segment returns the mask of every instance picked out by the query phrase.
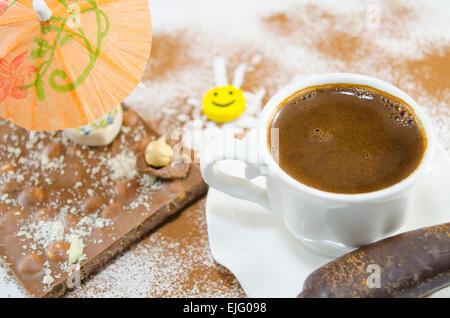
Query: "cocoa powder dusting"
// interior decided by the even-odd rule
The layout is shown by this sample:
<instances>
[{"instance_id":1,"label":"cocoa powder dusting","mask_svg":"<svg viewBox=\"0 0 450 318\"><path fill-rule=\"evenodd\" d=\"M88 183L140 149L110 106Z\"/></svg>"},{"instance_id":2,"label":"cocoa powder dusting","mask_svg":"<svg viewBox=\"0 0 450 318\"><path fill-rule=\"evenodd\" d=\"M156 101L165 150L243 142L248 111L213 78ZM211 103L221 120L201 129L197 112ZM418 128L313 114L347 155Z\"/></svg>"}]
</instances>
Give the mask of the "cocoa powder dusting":
<instances>
[{"instance_id":1,"label":"cocoa powder dusting","mask_svg":"<svg viewBox=\"0 0 450 318\"><path fill-rule=\"evenodd\" d=\"M170 72L176 70L180 71L180 70L193 62L192 56L190 56L188 48L189 44L186 40L188 38L184 35L189 31L185 30L181 30L168 34L157 34L153 35L151 55L146 71L147 76L151 80L156 80L159 78L168 76Z\"/></svg>"},{"instance_id":2,"label":"cocoa powder dusting","mask_svg":"<svg viewBox=\"0 0 450 318\"><path fill-rule=\"evenodd\" d=\"M429 51L425 53L423 57L416 59L407 60L406 62L397 66L407 73L412 78L414 82L418 83L421 89L425 91L426 95L438 100L445 100L448 98L450 91L450 45L449 45L438 48L433 48Z\"/></svg>"},{"instance_id":3,"label":"cocoa powder dusting","mask_svg":"<svg viewBox=\"0 0 450 318\"><path fill-rule=\"evenodd\" d=\"M294 31L300 27L304 26L301 21L297 23L293 20L288 17L286 13L282 12L278 12L270 15L270 16L263 18L264 23L265 23L270 27L272 31L280 35L285 36L290 35Z\"/></svg>"}]
</instances>

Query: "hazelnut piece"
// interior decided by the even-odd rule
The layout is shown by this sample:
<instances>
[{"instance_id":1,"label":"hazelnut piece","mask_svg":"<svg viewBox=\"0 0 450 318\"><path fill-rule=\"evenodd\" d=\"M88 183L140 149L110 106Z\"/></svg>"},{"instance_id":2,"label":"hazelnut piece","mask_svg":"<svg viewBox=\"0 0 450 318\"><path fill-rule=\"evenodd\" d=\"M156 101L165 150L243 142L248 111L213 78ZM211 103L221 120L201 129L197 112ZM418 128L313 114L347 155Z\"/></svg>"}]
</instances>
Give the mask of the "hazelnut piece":
<instances>
[{"instance_id":1,"label":"hazelnut piece","mask_svg":"<svg viewBox=\"0 0 450 318\"><path fill-rule=\"evenodd\" d=\"M44 267L43 265L44 263L40 256L36 255L38 254L31 253L26 256L19 261L18 267L19 271L25 274L29 275L33 275L38 273L42 271Z\"/></svg>"},{"instance_id":2,"label":"hazelnut piece","mask_svg":"<svg viewBox=\"0 0 450 318\"><path fill-rule=\"evenodd\" d=\"M166 141L165 136L163 136L158 139L149 143L146 148L145 153L145 160L147 164L153 167L158 168L163 167L167 165L171 162L174 152L172 148Z\"/></svg>"}]
</instances>

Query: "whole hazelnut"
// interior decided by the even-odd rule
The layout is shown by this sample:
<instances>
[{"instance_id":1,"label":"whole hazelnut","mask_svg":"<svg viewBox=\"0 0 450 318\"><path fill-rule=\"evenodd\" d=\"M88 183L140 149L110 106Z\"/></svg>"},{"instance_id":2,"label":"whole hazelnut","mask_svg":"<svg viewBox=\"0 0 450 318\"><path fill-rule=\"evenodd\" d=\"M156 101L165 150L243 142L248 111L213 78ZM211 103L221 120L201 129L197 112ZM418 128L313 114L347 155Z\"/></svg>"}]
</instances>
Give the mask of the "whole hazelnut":
<instances>
[{"instance_id":1,"label":"whole hazelnut","mask_svg":"<svg viewBox=\"0 0 450 318\"><path fill-rule=\"evenodd\" d=\"M44 268L44 262L40 256L34 253L32 253L27 255L20 260L18 264L18 270L23 273L29 275L33 275L41 272Z\"/></svg>"},{"instance_id":2,"label":"whole hazelnut","mask_svg":"<svg viewBox=\"0 0 450 318\"><path fill-rule=\"evenodd\" d=\"M11 194L17 192L21 189L22 185L18 182L14 180L13 180L4 184L0 187L0 191L5 194Z\"/></svg>"},{"instance_id":3,"label":"whole hazelnut","mask_svg":"<svg viewBox=\"0 0 450 318\"><path fill-rule=\"evenodd\" d=\"M43 153L50 159L52 159L60 156L62 152L62 148L60 144L53 143L49 143L44 149Z\"/></svg>"},{"instance_id":4,"label":"whole hazelnut","mask_svg":"<svg viewBox=\"0 0 450 318\"><path fill-rule=\"evenodd\" d=\"M90 213L94 212L100 208L104 201L101 195L96 195L92 197L90 197L83 202L81 206L81 209L86 213Z\"/></svg>"},{"instance_id":5,"label":"whole hazelnut","mask_svg":"<svg viewBox=\"0 0 450 318\"><path fill-rule=\"evenodd\" d=\"M163 167L167 165L171 162L174 152L171 146L167 144L166 140L164 135L158 139L148 144L145 151L145 160L147 164L153 167L158 168Z\"/></svg>"},{"instance_id":6,"label":"whole hazelnut","mask_svg":"<svg viewBox=\"0 0 450 318\"><path fill-rule=\"evenodd\" d=\"M119 203L125 204L129 204L136 197L138 185L136 180L132 179L127 179L122 181L121 181L116 184L115 189L117 195L117 199Z\"/></svg>"},{"instance_id":7,"label":"whole hazelnut","mask_svg":"<svg viewBox=\"0 0 450 318\"><path fill-rule=\"evenodd\" d=\"M11 163L6 163L0 166L0 172L2 173L10 171L14 169L14 168Z\"/></svg>"},{"instance_id":8,"label":"whole hazelnut","mask_svg":"<svg viewBox=\"0 0 450 318\"><path fill-rule=\"evenodd\" d=\"M41 208L34 214L34 218L35 222L40 223L38 222L43 221L45 222L50 219L55 217L56 216L56 212L54 209L48 208Z\"/></svg>"},{"instance_id":9,"label":"whole hazelnut","mask_svg":"<svg viewBox=\"0 0 450 318\"><path fill-rule=\"evenodd\" d=\"M43 200L44 196L44 192L40 188L36 187L28 187L30 188L26 188L20 193L19 198L20 202L26 207L31 207L37 205Z\"/></svg>"},{"instance_id":10,"label":"whole hazelnut","mask_svg":"<svg viewBox=\"0 0 450 318\"><path fill-rule=\"evenodd\" d=\"M115 202L107 206L103 211L102 216L105 218L109 218L111 219L118 215L122 214L123 212L122 205L118 203Z\"/></svg>"}]
</instances>

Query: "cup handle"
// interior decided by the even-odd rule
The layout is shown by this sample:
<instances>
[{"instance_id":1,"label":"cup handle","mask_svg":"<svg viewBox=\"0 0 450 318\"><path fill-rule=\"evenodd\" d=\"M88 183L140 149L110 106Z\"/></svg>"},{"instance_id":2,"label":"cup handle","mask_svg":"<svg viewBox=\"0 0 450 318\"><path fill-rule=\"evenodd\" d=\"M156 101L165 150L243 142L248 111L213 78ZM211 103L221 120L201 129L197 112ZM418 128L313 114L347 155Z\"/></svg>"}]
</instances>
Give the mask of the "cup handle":
<instances>
[{"instance_id":1,"label":"cup handle","mask_svg":"<svg viewBox=\"0 0 450 318\"><path fill-rule=\"evenodd\" d=\"M254 184L250 180L261 175L262 164L258 155L257 146L257 136L256 131L251 131L244 140L219 138L214 140L206 146L202 154L200 164L200 169L205 182L210 186L233 197L254 202L260 205L266 209L272 211L268 198L266 189ZM224 160L235 160L244 162L246 164L245 175L246 178L236 177L224 172L217 170L216 163Z\"/></svg>"}]
</instances>

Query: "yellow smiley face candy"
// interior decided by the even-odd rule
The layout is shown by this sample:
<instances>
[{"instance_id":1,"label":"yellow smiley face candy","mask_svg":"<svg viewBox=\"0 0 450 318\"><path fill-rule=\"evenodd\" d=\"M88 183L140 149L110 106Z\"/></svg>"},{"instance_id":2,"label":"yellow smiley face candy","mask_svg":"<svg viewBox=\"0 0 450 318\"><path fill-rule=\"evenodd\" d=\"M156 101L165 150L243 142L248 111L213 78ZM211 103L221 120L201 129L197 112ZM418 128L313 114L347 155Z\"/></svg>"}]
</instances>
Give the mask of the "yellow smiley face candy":
<instances>
[{"instance_id":1,"label":"yellow smiley face candy","mask_svg":"<svg viewBox=\"0 0 450 318\"><path fill-rule=\"evenodd\" d=\"M203 112L209 119L220 123L231 121L240 116L245 111L245 99L242 90L230 85L223 87L217 87L212 89L206 93L202 100Z\"/></svg>"}]
</instances>

